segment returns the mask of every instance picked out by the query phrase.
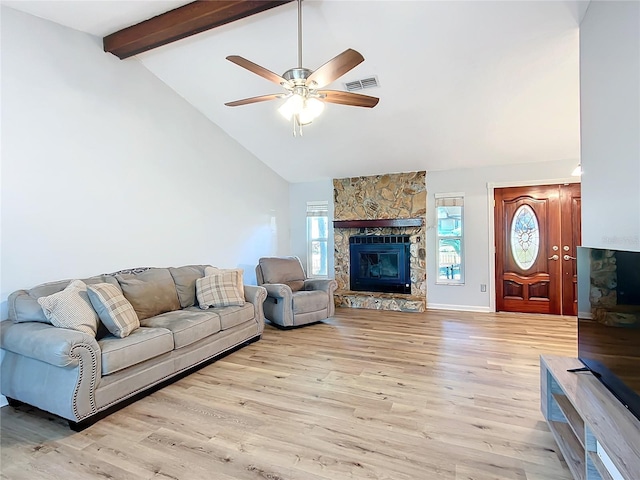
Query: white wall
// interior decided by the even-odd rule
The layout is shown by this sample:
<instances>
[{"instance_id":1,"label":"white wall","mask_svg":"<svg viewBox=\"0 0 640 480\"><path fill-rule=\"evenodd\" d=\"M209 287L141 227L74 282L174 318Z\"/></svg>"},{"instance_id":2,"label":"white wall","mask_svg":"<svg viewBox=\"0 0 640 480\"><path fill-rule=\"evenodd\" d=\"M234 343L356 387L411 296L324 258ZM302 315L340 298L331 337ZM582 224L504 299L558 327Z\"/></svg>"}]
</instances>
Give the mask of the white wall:
<instances>
[{"instance_id":1,"label":"white wall","mask_svg":"<svg viewBox=\"0 0 640 480\"><path fill-rule=\"evenodd\" d=\"M496 184L495 187L560 182L566 180L574 182L578 179L569 176L578 163L578 159L560 161L470 169L427 172L427 308L481 311L491 311L495 304L495 292L492 286L494 255L494 247L490 240L490 232L492 228L493 209L492 205L493 193L488 191L488 184ZM436 276L435 202L434 193L465 193L464 224L465 285L439 285L435 284ZM481 292L480 284L487 284L487 292Z\"/></svg>"},{"instance_id":2,"label":"white wall","mask_svg":"<svg viewBox=\"0 0 640 480\"><path fill-rule=\"evenodd\" d=\"M102 51L101 39L4 7L1 12L2 56L2 218L1 287L2 317L6 319L6 298L13 290L30 287L42 282L98 274L136 266L164 266L197 263L245 267L247 282L255 282L254 268L259 256L289 253L289 185L148 71L135 58L123 61Z\"/></svg>"},{"instance_id":3,"label":"white wall","mask_svg":"<svg viewBox=\"0 0 640 480\"><path fill-rule=\"evenodd\" d=\"M620 1L592 1L580 26L581 106L581 142L583 174L582 183L582 226L583 245L594 247L634 250L640 251L640 14L640 3Z\"/></svg>"},{"instance_id":4,"label":"white wall","mask_svg":"<svg viewBox=\"0 0 640 480\"><path fill-rule=\"evenodd\" d=\"M295 183L290 185L290 255L296 255L301 259L306 271L307 259L306 218L306 206L308 201L328 201L328 206L329 225L328 242L328 274L330 278L334 278L334 236L332 220L334 216L333 189L333 183L331 179L327 179L314 182Z\"/></svg>"}]
</instances>

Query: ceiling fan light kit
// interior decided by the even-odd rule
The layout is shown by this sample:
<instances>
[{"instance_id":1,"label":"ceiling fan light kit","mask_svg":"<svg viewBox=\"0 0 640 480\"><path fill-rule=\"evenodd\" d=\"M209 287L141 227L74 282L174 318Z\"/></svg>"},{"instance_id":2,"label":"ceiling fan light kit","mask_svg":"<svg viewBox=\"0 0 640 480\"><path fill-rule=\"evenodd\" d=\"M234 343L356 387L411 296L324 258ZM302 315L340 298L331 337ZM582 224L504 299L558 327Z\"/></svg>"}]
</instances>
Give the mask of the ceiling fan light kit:
<instances>
[{"instance_id":1,"label":"ceiling fan light kit","mask_svg":"<svg viewBox=\"0 0 640 480\"><path fill-rule=\"evenodd\" d=\"M295 121L301 125L305 125L309 124L323 112L324 108L324 103L316 97L305 97L295 94L290 96L278 110L283 117L289 121L295 118Z\"/></svg>"},{"instance_id":2,"label":"ceiling fan light kit","mask_svg":"<svg viewBox=\"0 0 640 480\"><path fill-rule=\"evenodd\" d=\"M348 92L320 89L331 83L364 61L364 56L352 49L348 49L332 59L314 71L302 67L302 0L298 0L298 67L287 70L282 76L276 74L242 57L235 55L226 57L226 59L272 82L280 85L287 91L284 93L263 95L225 103L228 106L237 106L266 101L285 98L286 100L278 109L279 113L289 121L293 120L293 134L302 136L302 126L309 124L323 112L326 102L352 106L371 108L378 104L379 98Z\"/></svg>"}]
</instances>

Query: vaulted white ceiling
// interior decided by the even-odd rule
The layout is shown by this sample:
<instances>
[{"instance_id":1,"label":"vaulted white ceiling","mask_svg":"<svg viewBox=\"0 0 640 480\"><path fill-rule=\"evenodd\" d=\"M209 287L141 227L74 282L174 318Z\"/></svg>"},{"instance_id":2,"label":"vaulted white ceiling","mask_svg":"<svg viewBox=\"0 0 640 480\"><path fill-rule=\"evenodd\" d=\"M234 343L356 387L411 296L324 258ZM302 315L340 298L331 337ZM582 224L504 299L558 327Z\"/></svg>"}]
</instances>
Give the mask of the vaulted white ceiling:
<instances>
[{"instance_id":1,"label":"vaulted white ceiling","mask_svg":"<svg viewBox=\"0 0 640 480\"><path fill-rule=\"evenodd\" d=\"M139 61L206 116L283 177L291 182L416 170L439 170L570 159L579 160L579 51L578 24L589 2L577 1L368 1L304 0L303 7L304 66L313 70L349 47L363 54L365 61L327 88L345 90L344 82L376 75L381 86L359 92L381 98L374 109L328 104L321 117L305 128L303 138L293 138L292 127L276 112L281 100L230 108L224 102L281 91L279 87L225 60L226 55L238 54L279 74L297 65L297 14L294 2L197 35L123 61ZM7 1L3 4L100 37L188 2L181 1Z\"/></svg>"}]
</instances>

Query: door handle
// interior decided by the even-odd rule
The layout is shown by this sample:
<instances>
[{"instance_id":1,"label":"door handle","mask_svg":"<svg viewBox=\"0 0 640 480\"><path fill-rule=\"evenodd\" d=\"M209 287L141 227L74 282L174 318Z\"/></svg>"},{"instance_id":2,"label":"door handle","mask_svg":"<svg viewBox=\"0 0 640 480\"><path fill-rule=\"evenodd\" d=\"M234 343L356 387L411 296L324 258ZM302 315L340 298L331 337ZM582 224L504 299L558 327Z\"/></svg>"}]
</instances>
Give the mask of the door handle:
<instances>
[{"instance_id":1,"label":"door handle","mask_svg":"<svg viewBox=\"0 0 640 480\"><path fill-rule=\"evenodd\" d=\"M559 258L560 257L556 254L554 254L554 255L548 258L548 260L552 260L557 261Z\"/></svg>"},{"instance_id":2,"label":"door handle","mask_svg":"<svg viewBox=\"0 0 640 480\"><path fill-rule=\"evenodd\" d=\"M572 260L576 260L576 257L571 256L567 254L563 256L563 257L565 261Z\"/></svg>"}]
</instances>

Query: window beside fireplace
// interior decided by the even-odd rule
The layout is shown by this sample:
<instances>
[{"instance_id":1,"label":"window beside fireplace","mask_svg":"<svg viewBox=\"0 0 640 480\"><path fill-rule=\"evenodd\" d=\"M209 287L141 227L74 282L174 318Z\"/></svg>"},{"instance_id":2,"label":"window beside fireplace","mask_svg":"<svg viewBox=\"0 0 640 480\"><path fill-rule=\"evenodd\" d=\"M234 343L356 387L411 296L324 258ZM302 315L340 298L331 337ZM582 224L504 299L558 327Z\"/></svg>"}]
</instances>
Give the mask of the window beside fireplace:
<instances>
[{"instance_id":1,"label":"window beside fireplace","mask_svg":"<svg viewBox=\"0 0 640 480\"><path fill-rule=\"evenodd\" d=\"M311 278L328 278L328 234L329 230L328 213L328 201L312 201L307 203L307 275Z\"/></svg>"}]
</instances>

